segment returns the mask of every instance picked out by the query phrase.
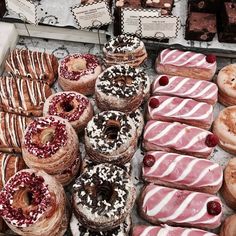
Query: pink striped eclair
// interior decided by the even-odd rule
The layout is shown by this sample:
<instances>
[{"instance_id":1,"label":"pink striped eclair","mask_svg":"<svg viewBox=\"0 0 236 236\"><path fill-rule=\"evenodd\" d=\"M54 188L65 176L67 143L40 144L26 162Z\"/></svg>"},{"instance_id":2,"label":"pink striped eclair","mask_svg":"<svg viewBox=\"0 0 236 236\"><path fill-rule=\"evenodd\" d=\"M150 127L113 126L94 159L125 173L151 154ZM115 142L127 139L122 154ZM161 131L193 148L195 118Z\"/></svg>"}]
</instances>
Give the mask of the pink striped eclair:
<instances>
[{"instance_id":1,"label":"pink striped eclair","mask_svg":"<svg viewBox=\"0 0 236 236\"><path fill-rule=\"evenodd\" d=\"M152 94L155 95L164 95L175 96L185 98L189 98L193 99L197 101L204 102L214 105L217 102L218 98L218 87L214 83L202 80L197 80L190 78L183 77L177 76L159 75L154 81L152 84Z\"/></svg>"},{"instance_id":2,"label":"pink striped eclair","mask_svg":"<svg viewBox=\"0 0 236 236\"><path fill-rule=\"evenodd\" d=\"M190 190L208 193L213 194L217 192L222 185L223 177L223 172L222 168L218 164L211 161L190 156L173 153L169 153L160 151L152 151L147 153L144 157L142 168L142 176L145 181L165 186L170 187L181 189ZM147 159L154 159L150 166L146 164Z\"/></svg>"},{"instance_id":3,"label":"pink striped eclair","mask_svg":"<svg viewBox=\"0 0 236 236\"><path fill-rule=\"evenodd\" d=\"M174 121L179 122L198 127L204 129L210 129L213 121L213 106L207 103L203 102L199 102L192 99L164 96L154 96L149 99L147 113L147 120L151 120L170 121L168 122Z\"/></svg>"},{"instance_id":4,"label":"pink striped eclair","mask_svg":"<svg viewBox=\"0 0 236 236\"><path fill-rule=\"evenodd\" d=\"M145 186L141 193L139 201L139 212L141 217L151 223L156 224L165 223L171 225L212 229L216 228L221 225L222 207L222 203L219 197L212 195L204 193L173 189L152 184L148 184L150 185Z\"/></svg>"}]
</instances>

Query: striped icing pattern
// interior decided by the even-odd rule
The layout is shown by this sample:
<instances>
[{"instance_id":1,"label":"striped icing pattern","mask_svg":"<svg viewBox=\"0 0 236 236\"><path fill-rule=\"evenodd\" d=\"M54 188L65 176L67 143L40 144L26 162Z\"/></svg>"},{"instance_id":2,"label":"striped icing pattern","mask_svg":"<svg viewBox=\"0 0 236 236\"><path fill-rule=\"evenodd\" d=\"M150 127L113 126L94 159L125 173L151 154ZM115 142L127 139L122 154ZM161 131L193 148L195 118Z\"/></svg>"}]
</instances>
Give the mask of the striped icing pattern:
<instances>
[{"instance_id":1,"label":"striped icing pattern","mask_svg":"<svg viewBox=\"0 0 236 236\"><path fill-rule=\"evenodd\" d=\"M206 231L204 231L199 229L189 228L173 227L166 225L161 226L163 227L156 226L152 226L136 225L133 229L132 236L215 236L217 235Z\"/></svg>"},{"instance_id":2,"label":"striped icing pattern","mask_svg":"<svg viewBox=\"0 0 236 236\"><path fill-rule=\"evenodd\" d=\"M191 120L189 121L195 120L201 122L203 122L210 125L213 121L213 106L209 104L202 102L198 102L192 99L185 99L177 97L161 96L154 96L149 99L156 98L159 102L159 106L153 109L152 107L148 106L148 110L149 118L154 120L159 118L160 117L173 118L173 120L177 120L181 119L186 120Z\"/></svg>"},{"instance_id":3,"label":"striped icing pattern","mask_svg":"<svg viewBox=\"0 0 236 236\"><path fill-rule=\"evenodd\" d=\"M188 67L193 67L197 68L210 69L215 67L216 63L217 62L212 63L208 63L206 60L206 55L189 51L182 51L174 49L175 50L168 49L164 49L160 54L160 64L166 64L181 67L181 66Z\"/></svg>"},{"instance_id":4,"label":"striped icing pattern","mask_svg":"<svg viewBox=\"0 0 236 236\"><path fill-rule=\"evenodd\" d=\"M190 156L173 153L169 153L158 151L153 151L146 154L154 156L155 162L152 167L148 167L143 165L142 172L143 178L147 180L151 179L155 179L171 183L177 183L181 185L185 185L193 188L210 187L218 187L218 190L222 184L223 178L223 173L222 169L218 164L213 162L209 160L201 159Z\"/></svg>"},{"instance_id":5,"label":"striped icing pattern","mask_svg":"<svg viewBox=\"0 0 236 236\"><path fill-rule=\"evenodd\" d=\"M142 210L146 217L153 217L161 222L172 222L185 225L186 224L190 224L194 226L204 225L208 228L215 228L219 226L221 222L221 218L222 212L218 215L212 215L208 214L207 209L207 203L211 201L217 201L222 205L221 201L217 196L198 192L185 191L163 187L157 185L149 184L144 190L142 206Z\"/></svg>"},{"instance_id":6,"label":"striped icing pattern","mask_svg":"<svg viewBox=\"0 0 236 236\"><path fill-rule=\"evenodd\" d=\"M197 100L208 102L211 99L212 103L216 103L217 101L217 96L218 90L217 86L213 83L207 81L201 80L196 80L194 79L177 76L168 76L169 80L168 84L162 87L159 83L159 79L164 75L159 75L154 81L152 85L152 91L153 95L162 94L176 96L186 98L191 98Z\"/></svg>"},{"instance_id":7,"label":"striped icing pattern","mask_svg":"<svg viewBox=\"0 0 236 236\"><path fill-rule=\"evenodd\" d=\"M206 154L210 155L214 148L208 147L205 143L206 138L211 132L195 127L182 124L176 122L172 122L174 123L158 121L151 120L146 123L144 134L144 142L153 144L156 148L160 147L165 148L171 148L183 152L192 152L202 154Z\"/></svg>"}]
</instances>

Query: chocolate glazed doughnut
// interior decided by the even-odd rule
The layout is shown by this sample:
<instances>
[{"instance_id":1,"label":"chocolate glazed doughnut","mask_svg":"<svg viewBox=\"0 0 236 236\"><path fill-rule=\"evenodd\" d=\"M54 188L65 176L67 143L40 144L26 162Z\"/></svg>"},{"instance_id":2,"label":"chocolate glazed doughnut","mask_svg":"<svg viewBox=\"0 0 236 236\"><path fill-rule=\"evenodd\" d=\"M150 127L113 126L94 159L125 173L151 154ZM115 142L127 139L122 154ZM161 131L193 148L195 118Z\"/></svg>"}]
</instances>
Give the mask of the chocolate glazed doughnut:
<instances>
[{"instance_id":1,"label":"chocolate glazed doughnut","mask_svg":"<svg viewBox=\"0 0 236 236\"><path fill-rule=\"evenodd\" d=\"M42 117L35 120L29 124L25 132L22 144L22 154L25 161L27 165L31 168L41 169L49 174L53 175L58 181L64 185L69 184L78 172L80 165L79 147L79 143L78 138L75 131L68 121L56 116L49 116L45 117Z\"/></svg>"},{"instance_id":2,"label":"chocolate glazed doughnut","mask_svg":"<svg viewBox=\"0 0 236 236\"><path fill-rule=\"evenodd\" d=\"M96 163L102 163L107 162L119 165L122 165L130 161L134 154L136 150L137 140L137 133L136 128L131 118L124 113L116 111L106 111L98 114L94 116L92 120L89 122L85 130L85 148L88 155L90 159Z\"/></svg>"},{"instance_id":3,"label":"chocolate glazed doughnut","mask_svg":"<svg viewBox=\"0 0 236 236\"><path fill-rule=\"evenodd\" d=\"M148 95L149 94L150 84L148 76L142 70L133 68L129 66L125 65L117 65L110 67L98 76L95 87L95 97L97 105L101 110L117 110L129 113L137 109Z\"/></svg>"},{"instance_id":4,"label":"chocolate glazed doughnut","mask_svg":"<svg viewBox=\"0 0 236 236\"><path fill-rule=\"evenodd\" d=\"M51 176L40 170L26 169L17 173L9 180L0 194L0 214L12 231L20 235L29 236L63 236L67 228L68 220L66 206L66 196L63 187Z\"/></svg>"},{"instance_id":5,"label":"chocolate glazed doughnut","mask_svg":"<svg viewBox=\"0 0 236 236\"><path fill-rule=\"evenodd\" d=\"M135 200L136 192L130 177L127 172L117 166L106 163L95 166L84 173L78 178L73 186L72 199L74 212L80 223L89 229L99 231L107 231L119 226L131 212Z\"/></svg>"},{"instance_id":6,"label":"chocolate glazed doughnut","mask_svg":"<svg viewBox=\"0 0 236 236\"><path fill-rule=\"evenodd\" d=\"M69 121L71 125L75 128L76 131L81 132L86 126L88 122L92 118L93 114L93 109L91 104L88 98L83 95L79 93L69 91L67 92L61 92L51 95L45 102L43 112L44 116L49 115L53 115L58 116L65 119Z\"/></svg>"}]
</instances>

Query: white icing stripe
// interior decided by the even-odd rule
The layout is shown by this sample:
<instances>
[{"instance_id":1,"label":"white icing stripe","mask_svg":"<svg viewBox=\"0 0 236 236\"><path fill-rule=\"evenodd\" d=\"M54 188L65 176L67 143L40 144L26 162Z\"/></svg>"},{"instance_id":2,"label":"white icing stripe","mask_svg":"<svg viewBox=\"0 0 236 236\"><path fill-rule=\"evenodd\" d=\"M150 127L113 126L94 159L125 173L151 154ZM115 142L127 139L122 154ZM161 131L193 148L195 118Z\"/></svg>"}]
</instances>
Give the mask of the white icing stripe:
<instances>
[{"instance_id":1,"label":"white icing stripe","mask_svg":"<svg viewBox=\"0 0 236 236\"><path fill-rule=\"evenodd\" d=\"M199 92L195 95L193 95L193 98L197 96L198 97L200 97L204 95L204 96L208 96L207 95L206 93L210 91L209 90L213 88L213 84L214 83L210 84L203 89L198 91ZM202 81L200 85L199 88L202 84ZM215 94L217 91L218 90L215 90Z\"/></svg>"},{"instance_id":2,"label":"white icing stripe","mask_svg":"<svg viewBox=\"0 0 236 236\"><path fill-rule=\"evenodd\" d=\"M197 65L195 66L201 66L206 62L206 58L205 55L202 59L203 60L201 60L195 64Z\"/></svg>"},{"instance_id":3,"label":"white icing stripe","mask_svg":"<svg viewBox=\"0 0 236 236\"><path fill-rule=\"evenodd\" d=\"M211 99L213 97L217 97L217 92L219 91L215 90L213 92L207 95L205 95L205 99Z\"/></svg>"},{"instance_id":4,"label":"white icing stripe","mask_svg":"<svg viewBox=\"0 0 236 236\"><path fill-rule=\"evenodd\" d=\"M180 62L179 60L174 60L174 62L169 62L171 63L175 63L175 65L179 66L183 66L188 64L189 63L193 63L195 59L196 60L198 57L202 57L202 55L200 54L195 54L191 57L190 57L186 60L181 63ZM181 56L179 57L181 58L185 55ZM186 53L189 54L191 53ZM176 63L177 62L179 63Z\"/></svg>"},{"instance_id":5,"label":"white icing stripe","mask_svg":"<svg viewBox=\"0 0 236 236\"><path fill-rule=\"evenodd\" d=\"M187 113L180 116L183 117L188 117L189 119L192 118L199 120L208 118L212 113L213 112L213 108L212 106L202 102L200 103L199 103L194 107L192 107L194 108ZM207 113L206 111L205 114L204 114L200 116L196 114L197 115L193 116L192 115L203 107L203 106L208 107Z\"/></svg>"},{"instance_id":6,"label":"white icing stripe","mask_svg":"<svg viewBox=\"0 0 236 236\"><path fill-rule=\"evenodd\" d=\"M4 187L6 183L6 167L8 163L8 161L10 157L10 155L8 154L3 154L1 166L2 179L2 183Z\"/></svg>"},{"instance_id":7,"label":"white icing stripe","mask_svg":"<svg viewBox=\"0 0 236 236\"><path fill-rule=\"evenodd\" d=\"M175 98L176 97L171 97L167 99L161 102L161 103L157 108L153 109L154 114L155 112L159 112L160 111L171 103ZM160 97L153 97L158 99Z\"/></svg>"},{"instance_id":8,"label":"white icing stripe","mask_svg":"<svg viewBox=\"0 0 236 236\"><path fill-rule=\"evenodd\" d=\"M168 236L168 235L171 231L169 229L165 228L161 228L158 233L157 236Z\"/></svg>"},{"instance_id":9,"label":"white icing stripe","mask_svg":"<svg viewBox=\"0 0 236 236\"><path fill-rule=\"evenodd\" d=\"M140 235L140 236L144 236L148 235L149 232L154 228L156 228L151 226L146 228L145 229Z\"/></svg>"},{"instance_id":10,"label":"white icing stripe","mask_svg":"<svg viewBox=\"0 0 236 236\"><path fill-rule=\"evenodd\" d=\"M143 206L145 206L147 201L155 194L164 188L165 187L161 187L159 186L154 188L146 194L144 199L143 202Z\"/></svg>"},{"instance_id":11,"label":"white icing stripe","mask_svg":"<svg viewBox=\"0 0 236 236\"><path fill-rule=\"evenodd\" d=\"M187 128L182 129L179 133L178 131L178 134L173 138L174 137L170 138L170 141L165 143L164 145L166 146L174 144L178 141L186 134Z\"/></svg>"},{"instance_id":12,"label":"white icing stripe","mask_svg":"<svg viewBox=\"0 0 236 236\"><path fill-rule=\"evenodd\" d=\"M160 60L161 58L160 63L161 63L166 60L166 58L170 56L176 52L178 50L171 50L171 51L168 49L166 49L162 51L160 55L161 55L161 56ZM163 57L163 53L164 55L165 53L167 54ZM166 53L166 51L170 51L168 52Z\"/></svg>"},{"instance_id":13,"label":"white icing stripe","mask_svg":"<svg viewBox=\"0 0 236 236\"><path fill-rule=\"evenodd\" d=\"M23 81L22 79L18 79L16 80L17 90L18 88L18 93L19 93L23 108L26 110L27 109L27 105L26 104L24 91L23 86Z\"/></svg>"},{"instance_id":14,"label":"white icing stripe","mask_svg":"<svg viewBox=\"0 0 236 236\"><path fill-rule=\"evenodd\" d=\"M184 93L183 94L183 95L187 95L191 94L197 90L202 84L202 81L200 80L195 83L197 84L193 84L195 85L189 89ZM200 96L198 94L200 93L197 93L197 96Z\"/></svg>"},{"instance_id":15,"label":"white icing stripe","mask_svg":"<svg viewBox=\"0 0 236 236\"><path fill-rule=\"evenodd\" d=\"M188 82L189 80L189 79L187 78L183 79L176 87L175 85L173 89L168 91L168 93L174 93L178 91L178 90L184 86L184 84Z\"/></svg>"},{"instance_id":16,"label":"white icing stripe","mask_svg":"<svg viewBox=\"0 0 236 236\"><path fill-rule=\"evenodd\" d=\"M188 99L184 99L182 102L169 112L164 115L167 116L171 116L175 114L185 107L185 105L190 101ZM168 98L167 100L169 100Z\"/></svg>"}]
</instances>

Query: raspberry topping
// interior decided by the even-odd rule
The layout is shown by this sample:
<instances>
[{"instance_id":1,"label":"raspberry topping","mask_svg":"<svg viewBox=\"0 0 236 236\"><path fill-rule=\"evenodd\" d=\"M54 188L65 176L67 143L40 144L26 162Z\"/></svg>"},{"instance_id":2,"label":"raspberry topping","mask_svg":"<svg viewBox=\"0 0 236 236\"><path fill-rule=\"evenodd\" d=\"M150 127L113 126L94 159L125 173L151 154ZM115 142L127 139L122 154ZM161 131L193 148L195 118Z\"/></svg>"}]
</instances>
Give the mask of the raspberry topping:
<instances>
[{"instance_id":1,"label":"raspberry topping","mask_svg":"<svg viewBox=\"0 0 236 236\"><path fill-rule=\"evenodd\" d=\"M207 203L207 210L210 215L218 215L220 214L222 210L221 205L219 202L215 201L211 201Z\"/></svg>"},{"instance_id":2,"label":"raspberry topping","mask_svg":"<svg viewBox=\"0 0 236 236\"><path fill-rule=\"evenodd\" d=\"M152 167L154 165L155 161L155 160L154 156L150 155L145 155L143 159L143 164L147 167Z\"/></svg>"},{"instance_id":3,"label":"raspberry topping","mask_svg":"<svg viewBox=\"0 0 236 236\"><path fill-rule=\"evenodd\" d=\"M215 147L219 142L219 138L214 134L209 134L206 138L205 142L208 147Z\"/></svg>"},{"instance_id":4,"label":"raspberry topping","mask_svg":"<svg viewBox=\"0 0 236 236\"><path fill-rule=\"evenodd\" d=\"M169 82L169 78L166 76L162 76L159 80L160 87L161 86L166 86Z\"/></svg>"},{"instance_id":5,"label":"raspberry topping","mask_svg":"<svg viewBox=\"0 0 236 236\"><path fill-rule=\"evenodd\" d=\"M159 100L156 98L151 98L149 102L149 106L154 109L155 108L157 108L160 104Z\"/></svg>"},{"instance_id":6,"label":"raspberry topping","mask_svg":"<svg viewBox=\"0 0 236 236\"><path fill-rule=\"evenodd\" d=\"M216 62L216 56L211 54L206 56L206 60L208 63L212 63Z\"/></svg>"}]
</instances>

